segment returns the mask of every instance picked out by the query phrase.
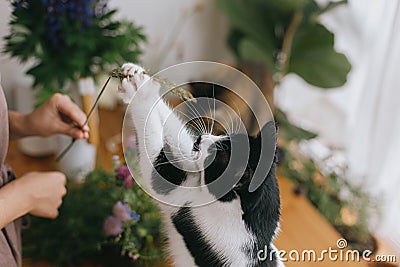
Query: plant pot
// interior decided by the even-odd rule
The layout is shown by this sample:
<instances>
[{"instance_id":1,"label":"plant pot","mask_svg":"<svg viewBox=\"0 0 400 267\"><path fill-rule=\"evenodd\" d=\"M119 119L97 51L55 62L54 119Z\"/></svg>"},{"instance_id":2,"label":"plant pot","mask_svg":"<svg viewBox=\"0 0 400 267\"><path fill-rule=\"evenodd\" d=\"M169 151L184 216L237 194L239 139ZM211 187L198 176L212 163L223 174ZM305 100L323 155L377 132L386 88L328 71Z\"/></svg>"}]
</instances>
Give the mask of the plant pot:
<instances>
[{"instance_id":1,"label":"plant pot","mask_svg":"<svg viewBox=\"0 0 400 267\"><path fill-rule=\"evenodd\" d=\"M54 154L56 145L57 145L57 138L53 136L49 137L29 137L23 138L18 141L18 146L20 151L24 154L33 157L43 157L48 156Z\"/></svg>"},{"instance_id":2,"label":"plant pot","mask_svg":"<svg viewBox=\"0 0 400 267\"><path fill-rule=\"evenodd\" d=\"M57 141L55 137L27 137L19 140L18 145L21 152L26 155L33 157L39 157L48 156L54 153ZM18 112L26 114L32 112L34 108L36 99L35 98L35 90L32 89L32 79L26 76L22 76L17 82L15 90L15 100L16 109Z\"/></svg>"},{"instance_id":3,"label":"plant pot","mask_svg":"<svg viewBox=\"0 0 400 267\"><path fill-rule=\"evenodd\" d=\"M90 128L89 139L87 140L77 140L72 147L59 162L58 166L60 171L62 171L68 178L78 182L83 182L86 176L89 172L93 171L96 165L96 153L99 140L99 125L97 107L92 112L88 122ZM96 92L94 84L93 78L89 77L79 78L76 84L76 91L77 95L71 97L78 103L81 103L82 110L88 115L91 111L93 105ZM60 135L58 139L58 153L60 153L72 142L70 137Z\"/></svg>"}]
</instances>

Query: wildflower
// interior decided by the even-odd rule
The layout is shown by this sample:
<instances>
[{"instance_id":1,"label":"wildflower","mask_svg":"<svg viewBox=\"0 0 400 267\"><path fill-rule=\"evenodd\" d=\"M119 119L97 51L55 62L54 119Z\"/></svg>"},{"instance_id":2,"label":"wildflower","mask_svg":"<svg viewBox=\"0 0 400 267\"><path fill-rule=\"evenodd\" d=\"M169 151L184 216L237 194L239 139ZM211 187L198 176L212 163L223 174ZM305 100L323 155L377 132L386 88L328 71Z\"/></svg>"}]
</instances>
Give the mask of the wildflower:
<instances>
[{"instance_id":1,"label":"wildflower","mask_svg":"<svg viewBox=\"0 0 400 267\"><path fill-rule=\"evenodd\" d=\"M130 217L136 222L138 222L140 219L140 215L135 212L136 211L131 211Z\"/></svg>"},{"instance_id":2,"label":"wildflower","mask_svg":"<svg viewBox=\"0 0 400 267\"><path fill-rule=\"evenodd\" d=\"M131 176L130 170L129 170L128 166L124 166L126 165L122 166L121 166L116 169L116 178L123 181L128 177Z\"/></svg>"},{"instance_id":3,"label":"wildflower","mask_svg":"<svg viewBox=\"0 0 400 267\"><path fill-rule=\"evenodd\" d=\"M78 0L63 1L45 0L41 1L43 7L46 11L48 18L47 23L47 27L48 37L51 44L55 49L60 45L65 45L63 35L65 31L63 28L63 21L67 21L68 25L78 25L78 30L82 32L91 26L92 26L94 18L96 17L93 2L93 0L84 0L86 1ZM106 3L101 4L105 5Z\"/></svg>"},{"instance_id":4,"label":"wildflower","mask_svg":"<svg viewBox=\"0 0 400 267\"><path fill-rule=\"evenodd\" d=\"M131 210L128 205L123 203L120 201L118 201L113 207L113 213L115 217L119 219L123 222L127 221L132 219L131 214Z\"/></svg>"},{"instance_id":5,"label":"wildflower","mask_svg":"<svg viewBox=\"0 0 400 267\"><path fill-rule=\"evenodd\" d=\"M125 166L121 166L116 169L116 177L118 180L122 180L122 182L126 189L131 189L133 185L133 178L129 169L129 167L124 165Z\"/></svg>"},{"instance_id":6,"label":"wildflower","mask_svg":"<svg viewBox=\"0 0 400 267\"><path fill-rule=\"evenodd\" d=\"M106 236L116 236L123 232L122 227L123 225L121 220L113 216L110 216L106 218L103 225L103 229Z\"/></svg>"},{"instance_id":7,"label":"wildflower","mask_svg":"<svg viewBox=\"0 0 400 267\"><path fill-rule=\"evenodd\" d=\"M131 189L133 186L133 178L132 176L129 176L125 177L123 181L123 185L124 185L126 189Z\"/></svg>"}]
</instances>

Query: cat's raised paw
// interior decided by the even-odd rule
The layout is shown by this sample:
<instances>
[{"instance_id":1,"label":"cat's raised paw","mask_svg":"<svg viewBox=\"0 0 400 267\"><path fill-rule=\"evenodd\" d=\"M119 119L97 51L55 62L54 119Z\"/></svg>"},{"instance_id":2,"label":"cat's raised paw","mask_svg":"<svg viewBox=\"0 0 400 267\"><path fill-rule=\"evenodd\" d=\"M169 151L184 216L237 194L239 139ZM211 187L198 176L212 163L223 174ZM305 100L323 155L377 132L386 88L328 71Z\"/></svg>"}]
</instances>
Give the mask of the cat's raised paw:
<instances>
[{"instance_id":1,"label":"cat's raised paw","mask_svg":"<svg viewBox=\"0 0 400 267\"><path fill-rule=\"evenodd\" d=\"M137 90L149 77L146 73L145 69L138 65L131 63L124 63L122 67L122 73L124 77L128 81L136 88L133 89Z\"/></svg>"},{"instance_id":2,"label":"cat's raised paw","mask_svg":"<svg viewBox=\"0 0 400 267\"><path fill-rule=\"evenodd\" d=\"M124 63L121 69L124 78L122 79L121 84L118 91L121 98L125 103L129 103L135 93L140 87L143 84L150 78L146 73L146 71L141 67L135 64L131 63Z\"/></svg>"}]
</instances>

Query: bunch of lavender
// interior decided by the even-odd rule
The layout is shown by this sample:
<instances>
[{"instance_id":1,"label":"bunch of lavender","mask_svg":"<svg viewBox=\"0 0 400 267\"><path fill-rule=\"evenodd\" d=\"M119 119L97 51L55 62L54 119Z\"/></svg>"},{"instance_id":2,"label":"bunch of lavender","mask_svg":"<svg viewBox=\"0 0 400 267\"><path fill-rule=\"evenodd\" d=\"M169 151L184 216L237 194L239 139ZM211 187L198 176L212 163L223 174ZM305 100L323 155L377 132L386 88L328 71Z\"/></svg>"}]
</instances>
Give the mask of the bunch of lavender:
<instances>
[{"instance_id":1,"label":"bunch of lavender","mask_svg":"<svg viewBox=\"0 0 400 267\"><path fill-rule=\"evenodd\" d=\"M95 16L93 1L92 0L84 1L80 0L70 1L42 0L41 0L44 10L47 15L47 28L48 38L53 49L57 49L60 45L65 47L65 43L63 39L63 33L62 28L64 21L69 24L76 27L79 31L77 32L83 32L89 27L93 24L93 20ZM98 16L100 17L103 13L99 13Z\"/></svg>"},{"instance_id":2,"label":"bunch of lavender","mask_svg":"<svg viewBox=\"0 0 400 267\"><path fill-rule=\"evenodd\" d=\"M5 43L4 52L24 62L30 59L34 59L36 64L26 72L35 78L35 86L39 84L42 88L39 95L40 101L44 101L47 97L55 92L62 90L68 81L75 81L78 77L94 76L101 71L108 71L125 62L138 62L138 56L142 53L140 46L145 40L142 29L127 21L113 19L117 10L108 8L108 0L43 0L39 1L25 0L14 0L10 2L13 6L10 24L10 34L5 37Z\"/></svg>"}]
</instances>

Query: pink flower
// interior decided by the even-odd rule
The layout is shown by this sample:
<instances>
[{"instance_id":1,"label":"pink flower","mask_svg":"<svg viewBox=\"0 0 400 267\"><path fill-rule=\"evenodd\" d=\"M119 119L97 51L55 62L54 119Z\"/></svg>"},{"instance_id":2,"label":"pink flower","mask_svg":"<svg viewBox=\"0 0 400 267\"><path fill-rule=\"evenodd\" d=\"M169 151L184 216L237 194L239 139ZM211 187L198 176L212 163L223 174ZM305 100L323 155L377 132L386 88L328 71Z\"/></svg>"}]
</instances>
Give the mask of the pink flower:
<instances>
[{"instance_id":1,"label":"pink flower","mask_svg":"<svg viewBox=\"0 0 400 267\"><path fill-rule=\"evenodd\" d=\"M123 183L126 189L131 189L133 185L133 177L131 176L126 177L123 181Z\"/></svg>"},{"instance_id":2,"label":"pink flower","mask_svg":"<svg viewBox=\"0 0 400 267\"><path fill-rule=\"evenodd\" d=\"M120 220L120 221L124 222L132 219L131 216L131 210L128 205L123 203L120 201L118 201L113 207L113 212L114 216Z\"/></svg>"},{"instance_id":3,"label":"pink flower","mask_svg":"<svg viewBox=\"0 0 400 267\"><path fill-rule=\"evenodd\" d=\"M116 178L120 180L124 180L123 181L128 177L131 176L130 170L129 170L128 166L124 166L126 165L122 166L121 166L116 169Z\"/></svg>"},{"instance_id":4,"label":"pink flower","mask_svg":"<svg viewBox=\"0 0 400 267\"><path fill-rule=\"evenodd\" d=\"M131 189L133 185L133 178L130 171L129 167L124 165L125 166L121 166L116 169L116 177L118 180L122 180L123 184L127 189Z\"/></svg>"},{"instance_id":5,"label":"pink flower","mask_svg":"<svg viewBox=\"0 0 400 267\"><path fill-rule=\"evenodd\" d=\"M136 135L130 135L126 137L125 142L126 147L131 149L135 149L137 145Z\"/></svg>"},{"instance_id":6,"label":"pink flower","mask_svg":"<svg viewBox=\"0 0 400 267\"><path fill-rule=\"evenodd\" d=\"M106 236L116 236L121 233L123 232L122 227L123 225L121 220L113 216L110 216L106 218L103 225L103 229Z\"/></svg>"}]
</instances>

